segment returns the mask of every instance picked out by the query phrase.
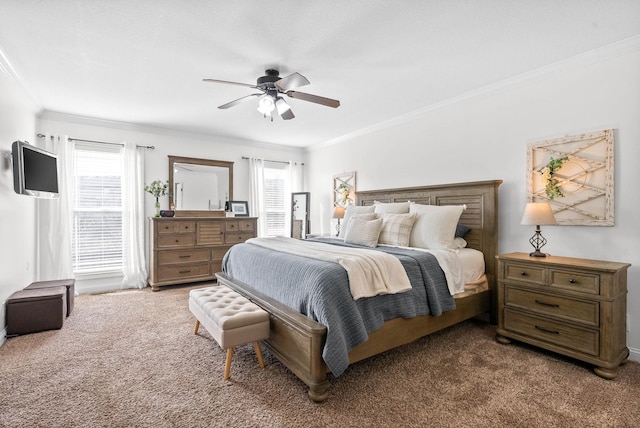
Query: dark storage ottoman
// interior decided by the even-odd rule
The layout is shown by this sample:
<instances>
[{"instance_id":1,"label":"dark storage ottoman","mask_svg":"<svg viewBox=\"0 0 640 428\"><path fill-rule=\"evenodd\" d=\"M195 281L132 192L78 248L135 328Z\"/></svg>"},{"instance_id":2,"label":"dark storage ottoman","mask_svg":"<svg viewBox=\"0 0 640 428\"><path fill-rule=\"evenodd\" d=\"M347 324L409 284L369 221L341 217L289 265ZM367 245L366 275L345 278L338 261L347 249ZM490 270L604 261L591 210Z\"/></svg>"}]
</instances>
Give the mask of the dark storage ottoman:
<instances>
[{"instance_id":1,"label":"dark storage ottoman","mask_svg":"<svg viewBox=\"0 0 640 428\"><path fill-rule=\"evenodd\" d=\"M40 281L31 283L29 286L25 287L25 289L35 289L62 286L66 286L66 301L67 307L66 316L68 317L72 310L74 305L75 289L75 279L65 279L61 280Z\"/></svg>"},{"instance_id":2,"label":"dark storage ottoman","mask_svg":"<svg viewBox=\"0 0 640 428\"><path fill-rule=\"evenodd\" d=\"M12 294L7 301L6 312L7 336L33 333L42 331L62 328L67 311L66 306L66 298L67 288L64 286L57 286L37 289L26 289L18 291Z\"/></svg>"}]
</instances>

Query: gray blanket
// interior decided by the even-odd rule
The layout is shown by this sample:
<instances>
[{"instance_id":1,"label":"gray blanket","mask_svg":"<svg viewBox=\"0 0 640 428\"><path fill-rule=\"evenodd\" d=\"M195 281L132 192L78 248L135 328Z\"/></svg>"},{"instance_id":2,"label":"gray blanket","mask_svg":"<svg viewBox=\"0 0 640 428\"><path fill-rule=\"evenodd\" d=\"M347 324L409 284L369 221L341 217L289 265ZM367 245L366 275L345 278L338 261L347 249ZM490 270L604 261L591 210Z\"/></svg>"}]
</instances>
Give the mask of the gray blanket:
<instances>
[{"instance_id":1,"label":"gray blanket","mask_svg":"<svg viewBox=\"0 0 640 428\"><path fill-rule=\"evenodd\" d=\"M346 271L338 264L279 252L247 243L232 246L223 259L223 271L231 277L243 282L327 327L327 336L323 352L323 359L334 375L339 377L349 365L348 354L351 349L367 340L369 333L381 327L384 321L398 317L409 318L426 314L437 316L446 311L455 309L455 302L449 292L444 274L434 256L425 252L389 247L377 247L377 250L396 255L405 269L413 288L407 292L364 298L354 301L350 293ZM357 247L335 239L315 239L319 241L339 245Z\"/></svg>"}]
</instances>

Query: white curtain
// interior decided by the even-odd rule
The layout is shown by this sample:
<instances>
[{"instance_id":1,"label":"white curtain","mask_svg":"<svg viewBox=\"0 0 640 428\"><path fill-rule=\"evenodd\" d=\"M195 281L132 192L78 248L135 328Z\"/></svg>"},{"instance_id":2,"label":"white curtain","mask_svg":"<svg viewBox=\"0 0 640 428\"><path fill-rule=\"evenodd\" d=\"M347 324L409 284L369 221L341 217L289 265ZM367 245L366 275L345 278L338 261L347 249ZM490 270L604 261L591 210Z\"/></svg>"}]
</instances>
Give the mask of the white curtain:
<instances>
[{"instance_id":1,"label":"white curtain","mask_svg":"<svg viewBox=\"0 0 640 428\"><path fill-rule=\"evenodd\" d=\"M46 135L43 148L58 155L58 181L59 198L51 199L37 199L37 262L36 276L39 281L64 279L73 278L72 251L71 241L72 233L72 225L73 191L73 145L66 136L54 136Z\"/></svg>"},{"instance_id":2,"label":"white curtain","mask_svg":"<svg viewBox=\"0 0 640 428\"><path fill-rule=\"evenodd\" d=\"M145 229L144 206L144 149L137 148L135 144L124 142L123 147L123 221L124 269L124 277L121 284L121 288L144 288L147 284L147 272L144 248Z\"/></svg>"},{"instance_id":3,"label":"white curtain","mask_svg":"<svg viewBox=\"0 0 640 428\"><path fill-rule=\"evenodd\" d=\"M263 236L266 231L266 220L264 198L263 194L264 184L264 159L249 158L250 172L250 195L249 204L250 216L258 218L257 222L258 226L257 235L258 237Z\"/></svg>"}]
</instances>

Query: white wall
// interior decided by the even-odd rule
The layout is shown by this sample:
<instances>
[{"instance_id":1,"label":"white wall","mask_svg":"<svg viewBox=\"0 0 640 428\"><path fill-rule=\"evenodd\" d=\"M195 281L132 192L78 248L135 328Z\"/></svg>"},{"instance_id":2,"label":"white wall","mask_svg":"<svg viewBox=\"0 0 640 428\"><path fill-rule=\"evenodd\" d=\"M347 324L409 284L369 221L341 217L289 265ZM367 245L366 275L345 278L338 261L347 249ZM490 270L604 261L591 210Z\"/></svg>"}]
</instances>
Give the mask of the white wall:
<instances>
[{"instance_id":1,"label":"white wall","mask_svg":"<svg viewBox=\"0 0 640 428\"><path fill-rule=\"evenodd\" d=\"M0 290L0 345L5 339L5 302L12 293L25 287L34 280L35 248L36 244L35 231L36 200L31 197L16 194L13 189L13 182L11 152L11 143L16 140L26 140L33 143L35 136L35 107L28 95L16 81L3 74L0 67L0 235Z\"/></svg>"},{"instance_id":2,"label":"white wall","mask_svg":"<svg viewBox=\"0 0 640 428\"><path fill-rule=\"evenodd\" d=\"M534 231L532 227L519 225L527 195L525 179L527 144L549 138L611 128L615 128L615 227L543 226L543 234L549 241L544 251L558 255L625 262L633 264L628 272L628 311L631 321L631 331L626 335L633 359L640 360L640 228L636 215L640 210L640 169L637 164L640 159L640 52L636 51L593 61L586 65L567 62L566 67L534 76L527 80L458 102L449 104L407 122L337 144L311 151L309 158L310 191L313 203L311 211L312 234L331 231L330 214L332 176L345 171L357 171L357 190L363 190L494 179L504 180L499 192L500 204L499 252L531 251L528 240Z\"/></svg>"},{"instance_id":3,"label":"white wall","mask_svg":"<svg viewBox=\"0 0 640 428\"><path fill-rule=\"evenodd\" d=\"M119 123L45 112L38 120L36 132L46 134L67 135L72 138L112 142L130 141L143 146L154 146L155 150L145 150L145 183L149 184L155 180L168 181L168 155L211 159L234 162L233 179L234 183L233 196L234 200L249 200L249 180L248 161L242 159L243 156L258 157L271 160L294 161L304 162L305 155L301 149L288 148L283 146L263 145L248 142L181 132L172 130ZM105 281L78 281L76 288L83 292L98 292L118 288L122 277L115 277ZM146 216L153 216L155 212L155 198L147 193L145 210ZM160 201L162 209L169 209L168 197L162 197ZM146 235L148 243L148 229Z\"/></svg>"}]
</instances>

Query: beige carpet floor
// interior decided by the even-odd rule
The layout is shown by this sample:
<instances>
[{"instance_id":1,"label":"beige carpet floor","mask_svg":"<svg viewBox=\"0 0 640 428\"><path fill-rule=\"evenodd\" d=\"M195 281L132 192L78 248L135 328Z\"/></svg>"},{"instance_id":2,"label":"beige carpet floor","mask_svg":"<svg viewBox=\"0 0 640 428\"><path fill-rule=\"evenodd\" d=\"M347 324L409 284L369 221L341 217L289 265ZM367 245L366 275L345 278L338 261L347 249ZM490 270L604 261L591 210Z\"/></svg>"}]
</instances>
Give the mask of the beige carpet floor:
<instances>
[{"instance_id":1,"label":"beige carpet floor","mask_svg":"<svg viewBox=\"0 0 640 428\"><path fill-rule=\"evenodd\" d=\"M305 386L266 351L264 369L259 368L251 345L240 346L234 356L230 381L222 380L225 354L202 328L200 335L193 335L194 320L188 309L188 292L192 287L168 287L156 293L149 289L77 297L75 308L62 329L8 339L0 349L0 427L10 427L397 427L640 427L640 363L631 362L621 367L618 379L609 382L596 376L589 365L519 344L501 345L494 340L494 327L478 321L468 321L411 344L351 366L341 377L331 379L331 396L321 405L308 400Z\"/></svg>"}]
</instances>

